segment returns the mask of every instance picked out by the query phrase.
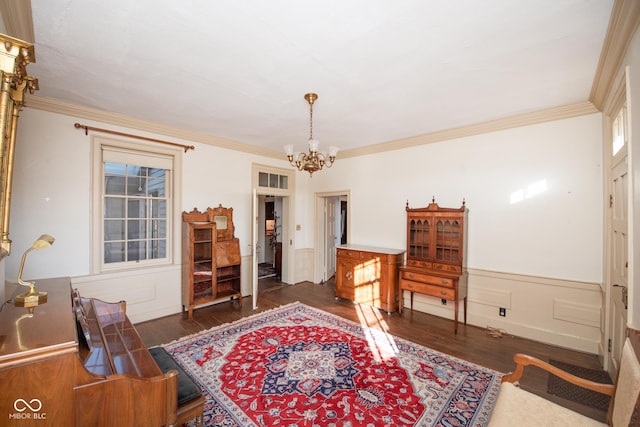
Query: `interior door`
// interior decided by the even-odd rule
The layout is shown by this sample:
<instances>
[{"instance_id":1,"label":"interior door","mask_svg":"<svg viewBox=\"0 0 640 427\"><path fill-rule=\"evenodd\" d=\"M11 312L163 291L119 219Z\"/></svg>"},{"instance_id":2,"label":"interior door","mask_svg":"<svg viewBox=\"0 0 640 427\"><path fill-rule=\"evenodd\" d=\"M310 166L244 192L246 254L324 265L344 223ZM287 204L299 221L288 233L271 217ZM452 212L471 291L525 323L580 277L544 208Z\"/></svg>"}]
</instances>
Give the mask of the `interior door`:
<instances>
[{"instance_id":1,"label":"interior door","mask_svg":"<svg viewBox=\"0 0 640 427\"><path fill-rule=\"evenodd\" d=\"M628 275L629 245L629 205L628 140L626 90L626 85L618 91L620 100L617 108L613 109L610 115L610 150L611 155L609 163L609 211L607 217L608 242L607 267L607 290L606 317L608 321L608 328L606 332L608 339L605 365L612 378L616 378L625 337L627 321Z\"/></svg>"},{"instance_id":2,"label":"interior door","mask_svg":"<svg viewBox=\"0 0 640 427\"><path fill-rule=\"evenodd\" d=\"M258 291L258 233L259 225L258 210L259 202L256 189L254 188L252 192L252 218L253 218L251 230L252 236L252 246L251 250L252 254L252 305L254 310L257 309Z\"/></svg>"},{"instance_id":3,"label":"interior door","mask_svg":"<svg viewBox=\"0 0 640 427\"><path fill-rule=\"evenodd\" d=\"M610 227L611 233L610 240L611 244L608 270L610 279L608 284L610 296L609 305L610 321L609 340L610 375L615 378L618 370L618 366L624 342L627 322L628 263L628 179L627 156L625 156L614 164L611 175L612 181L612 192L610 198Z\"/></svg>"},{"instance_id":4,"label":"interior door","mask_svg":"<svg viewBox=\"0 0 640 427\"><path fill-rule=\"evenodd\" d=\"M325 250L326 248L325 256L326 256L324 281L326 281L336 274L336 242L337 238L336 221L336 197L327 197L325 200L325 216L326 220L325 233Z\"/></svg>"}]
</instances>

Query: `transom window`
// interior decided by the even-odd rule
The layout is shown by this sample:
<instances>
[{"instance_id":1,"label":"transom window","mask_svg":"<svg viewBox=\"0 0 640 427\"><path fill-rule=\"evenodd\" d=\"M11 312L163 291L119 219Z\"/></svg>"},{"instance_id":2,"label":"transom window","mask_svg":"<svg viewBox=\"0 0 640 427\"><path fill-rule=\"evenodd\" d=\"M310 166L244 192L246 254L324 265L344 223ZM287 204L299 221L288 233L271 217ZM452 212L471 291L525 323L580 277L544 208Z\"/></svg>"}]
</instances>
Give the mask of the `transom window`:
<instances>
[{"instance_id":1,"label":"transom window","mask_svg":"<svg viewBox=\"0 0 640 427\"><path fill-rule=\"evenodd\" d=\"M614 157L626 144L627 138L627 113L626 102L620 109L614 119L612 125L612 153Z\"/></svg>"},{"instance_id":2,"label":"transom window","mask_svg":"<svg viewBox=\"0 0 640 427\"><path fill-rule=\"evenodd\" d=\"M260 187L273 188L284 189L288 189L288 175L280 175L275 173L259 172L258 177L258 184Z\"/></svg>"}]
</instances>

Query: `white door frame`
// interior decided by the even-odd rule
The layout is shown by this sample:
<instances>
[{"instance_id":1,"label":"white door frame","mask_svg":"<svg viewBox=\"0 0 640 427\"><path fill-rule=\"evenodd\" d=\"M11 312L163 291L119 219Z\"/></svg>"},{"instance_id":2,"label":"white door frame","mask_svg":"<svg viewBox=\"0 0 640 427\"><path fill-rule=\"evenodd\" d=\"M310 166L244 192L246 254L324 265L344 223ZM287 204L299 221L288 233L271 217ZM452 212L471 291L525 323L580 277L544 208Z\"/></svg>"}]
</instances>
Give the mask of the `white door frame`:
<instances>
[{"instance_id":1,"label":"white door frame","mask_svg":"<svg viewBox=\"0 0 640 427\"><path fill-rule=\"evenodd\" d=\"M313 283L322 283L325 269L325 240L326 236L325 229L325 216L324 212L325 202L325 198L330 197L346 197L347 205L347 242L351 242L351 203L350 201L351 197L350 190L341 190L343 191L320 192L315 193L315 229L314 246L315 250Z\"/></svg>"}]
</instances>

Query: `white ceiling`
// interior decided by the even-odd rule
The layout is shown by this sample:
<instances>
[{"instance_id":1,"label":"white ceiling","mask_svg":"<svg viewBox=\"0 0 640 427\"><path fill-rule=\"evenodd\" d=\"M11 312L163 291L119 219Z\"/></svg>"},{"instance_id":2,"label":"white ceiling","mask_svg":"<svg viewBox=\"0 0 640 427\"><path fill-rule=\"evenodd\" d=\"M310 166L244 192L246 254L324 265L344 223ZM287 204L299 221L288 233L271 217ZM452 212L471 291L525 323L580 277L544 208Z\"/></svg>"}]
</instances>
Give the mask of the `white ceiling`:
<instances>
[{"instance_id":1,"label":"white ceiling","mask_svg":"<svg viewBox=\"0 0 640 427\"><path fill-rule=\"evenodd\" d=\"M515 115L588 101L614 0L323 0L178 0L32 0L37 62L29 66L29 73L39 79L41 96L126 115L250 145L281 151L284 144L294 144L297 151L305 150L309 131L309 108L302 95L311 91L320 95L314 106L314 137L320 140L321 151L331 145L351 149Z\"/></svg>"}]
</instances>

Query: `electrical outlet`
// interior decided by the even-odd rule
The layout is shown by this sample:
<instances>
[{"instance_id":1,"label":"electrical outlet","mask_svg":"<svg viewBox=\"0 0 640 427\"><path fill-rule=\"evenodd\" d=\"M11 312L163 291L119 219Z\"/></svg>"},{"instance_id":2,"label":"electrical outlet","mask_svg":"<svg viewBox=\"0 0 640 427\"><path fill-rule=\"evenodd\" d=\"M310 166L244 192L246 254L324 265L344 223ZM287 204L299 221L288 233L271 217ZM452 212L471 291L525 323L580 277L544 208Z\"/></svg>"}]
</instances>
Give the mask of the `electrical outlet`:
<instances>
[{"instance_id":1,"label":"electrical outlet","mask_svg":"<svg viewBox=\"0 0 640 427\"><path fill-rule=\"evenodd\" d=\"M506 317L506 309L501 307L499 309L499 316L504 317Z\"/></svg>"},{"instance_id":2,"label":"electrical outlet","mask_svg":"<svg viewBox=\"0 0 640 427\"><path fill-rule=\"evenodd\" d=\"M446 305L447 304L447 300L445 299L441 299L441 303L442 305Z\"/></svg>"}]
</instances>

